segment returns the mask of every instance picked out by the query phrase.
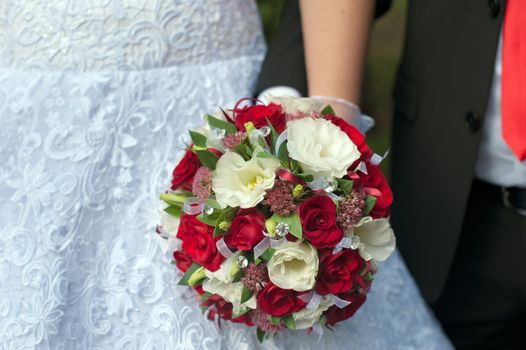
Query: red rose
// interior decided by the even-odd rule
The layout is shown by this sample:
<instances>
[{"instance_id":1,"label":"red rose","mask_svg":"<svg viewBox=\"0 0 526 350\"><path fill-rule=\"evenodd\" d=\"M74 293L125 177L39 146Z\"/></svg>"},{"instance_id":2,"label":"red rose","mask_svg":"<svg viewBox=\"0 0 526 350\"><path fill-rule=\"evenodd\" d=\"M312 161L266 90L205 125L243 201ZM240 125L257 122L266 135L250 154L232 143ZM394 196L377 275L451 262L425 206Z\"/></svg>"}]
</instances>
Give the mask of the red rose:
<instances>
[{"instance_id":1,"label":"red rose","mask_svg":"<svg viewBox=\"0 0 526 350\"><path fill-rule=\"evenodd\" d=\"M289 315L302 309L307 304L298 298L298 293L293 290L285 290L280 288L269 282L263 290L257 295L257 305L259 309L263 311L263 312L272 316L279 317Z\"/></svg>"},{"instance_id":2,"label":"red rose","mask_svg":"<svg viewBox=\"0 0 526 350\"><path fill-rule=\"evenodd\" d=\"M196 172L201 166L199 159L196 154L189 150L187 150L184 156L177 166L173 169L172 186L172 190L183 189L188 190L192 190L193 179Z\"/></svg>"},{"instance_id":3,"label":"red rose","mask_svg":"<svg viewBox=\"0 0 526 350\"><path fill-rule=\"evenodd\" d=\"M362 185L366 193L370 194L377 198L376 204L373 209L369 214L371 216L376 219L377 218L388 217L390 214L390 210L393 200L393 194L387 181L379 166L366 163L368 175L361 173L363 172L358 172L362 182Z\"/></svg>"},{"instance_id":4,"label":"red rose","mask_svg":"<svg viewBox=\"0 0 526 350\"><path fill-rule=\"evenodd\" d=\"M336 116L331 115L327 115L326 118L334 124L338 126L343 132L347 134L350 139L357 147L362 156L359 161L365 160L369 160L373 154L372 150L369 147L366 142L364 135L355 127L349 124L344 120ZM352 165L351 168L355 168Z\"/></svg>"},{"instance_id":5,"label":"red rose","mask_svg":"<svg viewBox=\"0 0 526 350\"><path fill-rule=\"evenodd\" d=\"M176 265L181 271L186 272L188 269L192 264L193 263L191 258L185 251L181 250L178 250L173 252L173 257L176 262Z\"/></svg>"},{"instance_id":6,"label":"red rose","mask_svg":"<svg viewBox=\"0 0 526 350\"><path fill-rule=\"evenodd\" d=\"M303 229L303 233L310 243L317 248L333 248L339 243L343 236L343 232L341 228L336 225L336 205L330 197L318 195L310 198L301 204L299 208L299 213L301 220Z\"/></svg>"},{"instance_id":7,"label":"red rose","mask_svg":"<svg viewBox=\"0 0 526 350\"><path fill-rule=\"evenodd\" d=\"M341 309L335 305L329 308L324 314L326 318L326 325L331 326L338 322L343 321L353 316L360 307L362 306L366 299L366 295L356 294L351 295L347 295L342 298L352 303Z\"/></svg>"},{"instance_id":8,"label":"red rose","mask_svg":"<svg viewBox=\"0 0 526 350\"><path fill-rule=\"evenodd\" d=\"M256 209L242 209L232 221L230 233L224 236L225 243L229 246L241 250L251 250L264 238L263 234L265 219L265 215Z\"/></svg>"},{"instance_id":9,"label":"red rose","mask_svg":"<svg viewBox=\"0 0 526 350\"><path fill-rule=\"evenodd\" d=\"M349 291L353 286L356 278L361 272L365 262L356 251L350 249L346 249L336 254L335 255L331 249L319 250L319 270L316 287L316 292L321 295L344 293Z\"/></svg>"},{"instance_id":10,"label":"red rose","mask_svg":"<svg viewBox=\"0 0 526 350\"><path fill-rule=\"evenodd\" d=\"M194 216L183 214L180 220L180 225L178 230L177 237L183 241L182 246L183 250L191 257L193 261L213 272L219 269L220 265L224 259L217 249L216 242L219 238L214 239L213 234L214 228L203 223L196 219Z\"/></svg>"},{"instance_id":11,"label":"red rose","mask_svg":"<svg viewBox=\"0 0 526 350\"><path fill-rule=\"evenodd\" d=\"M286 118L285 114L282 110L281 106L273 103L266 105L261 105L249 106L235 110L235 124L238 129L242 131L246 131L244 124L251 121L257 129L261 128L265 126L268 126L267 119L269 120L278 133L283 132L286 127Z\"/></svg>"}]
</instances>

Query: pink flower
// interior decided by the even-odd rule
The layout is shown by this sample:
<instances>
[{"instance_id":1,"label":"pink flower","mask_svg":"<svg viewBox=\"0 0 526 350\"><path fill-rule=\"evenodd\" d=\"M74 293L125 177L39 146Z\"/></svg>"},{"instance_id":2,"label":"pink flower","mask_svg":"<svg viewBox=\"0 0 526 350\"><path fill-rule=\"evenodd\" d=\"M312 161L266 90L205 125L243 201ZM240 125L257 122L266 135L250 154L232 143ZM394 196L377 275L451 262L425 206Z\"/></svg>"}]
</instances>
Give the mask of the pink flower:
<instances>
[{"instance_id":1,"label":"pink flower","mask_svg":"<svg viewBox=\"0 0 526 350\"><path fill-rule=\"evenodd\" d=\"M223 141L223 143L226 148L231 150L235 148L243 142L246 138L246 133L242 132L237 132L235 133L226 135Z\"/></svg>"},{"instance_id":2,"label":"pink flower","mask_svg":"<svg viewBox=\"0 0 526 350\"><path fill-rule=\"evenodd\" d=\"M273 188L267 191L263 204L270 206L270 210L282 216L288 216L295 211L296 207L296 203L294 201L292 191L295 185L285 180L281 179L277 179L274 184Z\"/></svg>"},{"instance_id":3,"label":"pink flower","mask_svg":"<svg viewBox=\"0 0 526 350\"><path fill-rule=\"evenodd\" d=\"M207 200L211 192L212 186L212 172L209 168L205 167L200 167L195 174L192 189L192 193L199 199L203 201Z\"/></svg>"},{"instance_id":4,"label":"pink flower","mask_svg":"<svg viewBox=\"0 0 526 350\"><path fill-rule=\"evenodd\" d=\"M340 201L339 212L337 218L337 222L339 226L345 230L350 230L354 225L358 223L363 216L366 203L365 202L366 195L363 191L353 190L348 196L344 198Z\"/></svg>"}]
</instances>

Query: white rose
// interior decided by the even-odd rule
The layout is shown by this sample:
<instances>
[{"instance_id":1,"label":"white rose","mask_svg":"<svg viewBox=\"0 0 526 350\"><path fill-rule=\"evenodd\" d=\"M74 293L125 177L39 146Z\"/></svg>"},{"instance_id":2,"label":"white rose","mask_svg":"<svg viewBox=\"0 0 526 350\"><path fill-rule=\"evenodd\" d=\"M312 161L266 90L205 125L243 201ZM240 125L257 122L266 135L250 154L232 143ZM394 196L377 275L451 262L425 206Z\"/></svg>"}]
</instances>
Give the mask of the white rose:
<instances>
[{"instance_id":1,"label":"white rose","mask_svg":"<svg viewBox=\"0 0 526 350\"><path fill-rule=\"evenodd\" d=\"M299 112L309 114L313 112L320 112L323 106L323 104L320 100L311 98L306 98L287 96L275 96L269 95L267 99L269 103L273 103L281 105L284 112L288 114L295 114Z\"/></svg>"},{"instance_id":2,"label":"white rose","mask_svg":"<svg viewBox=\"0 0 526 350\"><path fill-rule=\"evenodd\" d=\"M296 291L306 291L311 289L315 286L315 281L318 271L318 267L319 263L316 249L306 242L297 240L296 242L288 242L276 248L276 250L274 254L267 264L269 279L277 286L284 289L292 289Z\"/></svg>"},{"instance_id":3,"label":"white rose","mask_svg":"<svg viewBox=\"0 0 526 350\"><path fill-rule=\"evenodd\" d=\"M384 261L394 252L396 245L396 239L393 231L387 219L372 220L370 217L366 217L358 224L353 229L354 235L358 236L360 241L359 250L361 257L367 261L374 259L378 261Z\"/></svg>"},{"instance_id":4,"label":"white rose","mask_svg":"<svg viewBox=\"0 0 526 350\"><path fill-rule=\"evenodd\" d=\"M360 153L357 147L341 129L329 121L324 119L303 118L298 120L289 121L287 124L288 134L288 149L290 157L298 161L302 167L303 171L316 177L335 178L342 178L347 172L348 167L361 157Z\"/></svg>"},{"instance_id":5,"label":"white rose","mask_svg":"<svg viewBox=\"0 0 526 350\"><path fill-rule=\"evenodd\" d=\"M239 154L228 151L218 160L215 171L213 172L212 187L217 200L222 207L233 207L250 208L255 206L263 200L266 190L271 189L274 185L275 173L280 164L276 159L266 158L258 158L257 153L261 152L261 149L255 149L252 159L245 161Z\"/></svg>"},{"instance_id":6,"label":"white rose","mask_svg":"<svg viewBox=\"0 0 526 350\"><path fill-rule=\"evenodd\" d=\"M318 308L313 310L305 308L297 312L292 314L295 321L296 329L298 330L303 329L307 329L313 326L319 319L323 313L334 304L328 296L324 296Z\"/></svg>"},{"instance_id":7,"label":"white rose","mask_svg":"<svg viewBox=\"0 0 526 350\"><path fill-rule=\"evenodd\" d=\"M232 268L233 259L229 259L222 264L219 270L212 272L205 270L205 276L207 277L204 281L202 285L204 291L221 296L225 300L233 304L233 314L239 314L241 310L245 308L256 309L257 305L255 294L247 301L241 304L241 298L243 286L243 282L233 282L233 277L230 272Z\"/></svg>"}]
</instances>

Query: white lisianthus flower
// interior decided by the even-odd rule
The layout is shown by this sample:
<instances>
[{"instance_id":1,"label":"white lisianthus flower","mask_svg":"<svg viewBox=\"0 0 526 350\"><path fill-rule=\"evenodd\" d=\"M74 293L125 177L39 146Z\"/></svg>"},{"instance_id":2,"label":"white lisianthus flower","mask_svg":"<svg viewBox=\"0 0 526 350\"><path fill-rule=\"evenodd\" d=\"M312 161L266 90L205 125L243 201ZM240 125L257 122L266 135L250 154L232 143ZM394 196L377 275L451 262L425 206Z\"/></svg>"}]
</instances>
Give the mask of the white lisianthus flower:
<instances>
[{"instance_id":1,"label":"white lisianthus flower","mask_svg":"<svg viewBox=\"0 0 526 350\"><path fill-rule=\"evenodd\" d=\"M172 251L180 249L182 242L176 237L179 227L180 219L169 214L162 210L161 213L161 226L163 231L167 233L168 237L167 238L159 236L158 242L163 253L167 253Z\"/></svg>"},{"instance_id":2,"label":"white lisianthus flower","mask_svg":"<svg viewBox=\"0 0 526 350\"><path fill-rule=\"evenodd\" d=\"M212 189L216 195L216 199L222 207L233 207L250 208L254 207L263 200L266 190L271 189L274 185L275 174L280 164L278 160L271 158L258 158L257 155L263 149L256 149L251 159L246 161L238 154L228 150L218 161L212 179Z\"/></svg>"},{"instance_id":3,"label":"white lisianthus flower","mask_svg":"<svg viewBox=\"0 0 526 350\"><path fill-rule=\"evenodd\" d=\"M225 131L221 129L212 129L206 119L204 123L200 128L194 130L204 135L207 139L206 144L207 148L213 148L218 150L222 152L226 152L226 149L223 142L225 134ZM219 112L211 115L220 120L226 121L226 119L222 112ZM230 115L231 112L225 111L227 113Z\"/></svg>"},{"instance_id":4,"label":"white lisianthus flower","mask_svg":"<svg viewBox=\"0 0 526 350\"><path fill-rule=\"evenodd\" d=\"M288 150L291 158L297 160L300 164L304 172L312 175L316 177L335 178L341 178L346 174L349 166L359 159L361 155L357 147L341 129L329 121L324 119L303 118L298 120L289 121L287 124L288 136Z\"/></svg>"},{"instance_id":5,"label":"white lisianthus flower","mask_svg":"<svg viewBox=\"0 0 526 350\"><path fill-rule=\"evenodd\" d=\"M328 296L324 296L318 308L313 310L305 308L298 312L291 314L295 321L296 330L307 329L313 326L317 322L318 322L322 314L334 304Z\"/></svg>"},{"instance_id":6,"label":"white lisianthus flower","mask_svg":"<svg viewBox=\"0 0 526 350\"><path fill-rule=\"evenodd\" d=\"M358 248L360 256L367 261L374 259L378 261L384 261L394 252L396 245L396 239L393 231L387 219L381 219L373 220L369 217L366 217L353 228L353 234L359 237L360 244Z\"/></svg>"},{"instance_id":7,"label":"white lisianthus flower","mask_svg":"<svg viewBox=\"0 0 526 350\"><path fill-rule=\"evenodd\" d=\"M319 266L319 262L316 250L308 242L299 240L295 242L287 242L277 248L274 254L267 264L267 267L270 281L277 286L283 289L292 289L296 291L307 291L314 287Z\"/></svg>"},{"instance_id":8,"label":"white lisianthus flower","mask_svg":"<svg viewBox=\"0 0 526 350\"><path fill-rule=\"evenodd\" d=\"M163 210L161 213L161 225L163 230L171 237L176 237L178 230L180 222L180 218L174 216L167 213Z\"/></svg>"},{"instance_id":9,"label":"white lisianthus flower","mask_svg":"<svg viewBox=\"0 0 526 350\"><path fill-rule=\"evenodd\" d=\"M231 258L222 264L219 270L212 272L205 270L205 274L206 278L202 285L203 291L218 295L227 301L233 304L233 314L239 314L241 310L245 308L256 309L257 305L256 296L254 295L247 301L241 304L241 298L243 286L243 282L233 282L233 277L230 273L233 262Z\"/></svg>"},{"instance_id":10,"label":"white lisianthus flower","mask_svg":"<svg viewBox=\"0 0 526 350\"><path fill-rule=\"evenodd\" d=\"M313 112L321 112L323 104L320 100L311 98L307 98L288 96L275 96L269 95L267 99L269 103L273 103L281 105L284 112L288 114L304 113L309 114Z\"/></svg>"}]
</instances>

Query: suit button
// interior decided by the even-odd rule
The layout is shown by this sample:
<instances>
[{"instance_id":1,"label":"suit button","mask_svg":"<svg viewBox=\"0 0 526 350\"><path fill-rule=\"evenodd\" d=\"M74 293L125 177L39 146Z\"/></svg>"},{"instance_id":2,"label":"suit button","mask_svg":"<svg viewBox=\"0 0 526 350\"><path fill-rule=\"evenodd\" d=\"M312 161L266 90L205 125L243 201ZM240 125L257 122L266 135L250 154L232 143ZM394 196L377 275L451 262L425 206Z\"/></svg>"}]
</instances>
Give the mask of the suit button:
<instances>
[{"instance_id":1,"label":"suit button","mask_svg":"<svg viewBox=\"0 0 526 350\"><path fill-rule=\"evenodd\" d=\"M481 125L481 119L478 113L472 111L467 113L465 119L467 128L468 127L472 132L479 130Z\"/></svg>"},{"instance_id":2,"label":"suit button","mask_svg":"<svg viewBox=\"0 0 526 350\"><path fill-rule=\"evenodd\" d=\"M488 0L488 8L489 12L492 17L496 17L499 15L501 7L500 0Z\"/></svg>"}]
</instances>

